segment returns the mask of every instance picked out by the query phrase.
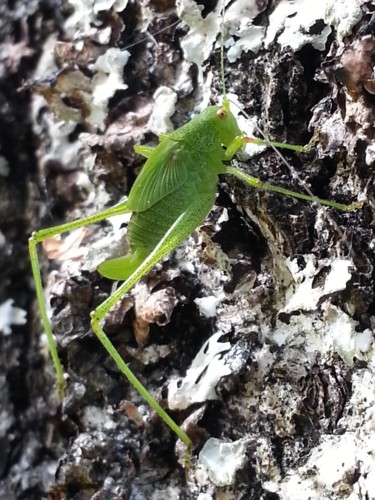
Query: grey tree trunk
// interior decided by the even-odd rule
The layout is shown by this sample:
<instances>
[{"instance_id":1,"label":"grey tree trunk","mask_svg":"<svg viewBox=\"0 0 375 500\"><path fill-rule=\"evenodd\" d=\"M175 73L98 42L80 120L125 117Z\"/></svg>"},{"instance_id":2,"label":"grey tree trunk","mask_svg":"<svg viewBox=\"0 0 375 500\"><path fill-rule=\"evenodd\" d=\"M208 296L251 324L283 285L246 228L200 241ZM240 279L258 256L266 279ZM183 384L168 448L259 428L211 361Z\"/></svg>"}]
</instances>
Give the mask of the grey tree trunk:
<instances>
[{"instance_id":1,"label":"grey tree trunk","mask_svg":"<svg viewBox=\"0 0 375 500\"><path fill-rule=\"evenodd\" d=\"M223 23L220 3L184 1L61 1L19 1L12 7L1 5L0 112L0 234L1 258L0 345L0 499L147 499L151 498L316 499L371 498L375 496L373 411L375 390L372 342L374 319L373 167L374 158L373 4L368 1L228 1ZM188 468L181 467L183 453L174 435L121 375L90 328L90 314L117 286L97 273L96 268L103 259L125 253L127 217L92 226L67 239L50 241L40 253L48 307L67 378L65 398L61 404L55 390L55 375L41 328L27 252L27 239L33 230L87 216L119 202L128 192L143 163L133 145L156 146L158 137L186 123L210 104L221 103L220 39L225 41L224 67L226 91L242 130L279 142L313 145L305 154L282 150L282 158L271 148L254 146L231 163L265 182L318 197L345 204L357 203L357 209L347 212L253 188L229 176L220 179L216 206L203 225L181 246L155 267L121 302L108 317L104 329L135 374L190 435L194 445Z\"/></svg>"}]
</instances>

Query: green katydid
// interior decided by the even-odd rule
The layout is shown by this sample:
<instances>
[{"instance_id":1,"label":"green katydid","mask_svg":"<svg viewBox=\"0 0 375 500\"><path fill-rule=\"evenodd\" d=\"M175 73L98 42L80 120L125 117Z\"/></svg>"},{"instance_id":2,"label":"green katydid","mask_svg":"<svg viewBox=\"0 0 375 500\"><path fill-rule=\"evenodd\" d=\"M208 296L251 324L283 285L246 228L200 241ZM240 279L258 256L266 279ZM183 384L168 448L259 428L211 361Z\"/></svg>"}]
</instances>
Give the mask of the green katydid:
<instances>
[{"instance_id":1,"label":"green katydid","mask_svg":"<svg viewBox=\"0 0 375 500\"><path fill-rule=\"evenodd\" d=\"M57 347L45 305L37 248L37 244L51 237L121 214L132 213L128 231L131 252L127 255L108 260L99 265L98 272L108 279L125 281L113 294L91 313L91 326L96 335L118 367L148 403L190 450L192 444L191 439L156 401L129 368L103 330L102 323L107 313L154 265L186 239L204 220L214 206L219 174L231 174L253 187L270 190L304 200L317 201L321 204L347 211L357 208L357 204L346 205L319 199L265 183L227 164L243 147L246 142L288 148L302 153L305 147L274 143L264 140L249 138L242 133L232 112L224 89L223 105L210 106L189 122L173 132L161 137L157 148L138 146L134 150L145 157L146 161L129 194L127 201L88 217L61 225L34 232L29 240L29 249L38 302L43 326L47 335L49 347L56 373L58 392L62 397L65 384L63 368L57 353Z\"/></svg>"}]
</instances>

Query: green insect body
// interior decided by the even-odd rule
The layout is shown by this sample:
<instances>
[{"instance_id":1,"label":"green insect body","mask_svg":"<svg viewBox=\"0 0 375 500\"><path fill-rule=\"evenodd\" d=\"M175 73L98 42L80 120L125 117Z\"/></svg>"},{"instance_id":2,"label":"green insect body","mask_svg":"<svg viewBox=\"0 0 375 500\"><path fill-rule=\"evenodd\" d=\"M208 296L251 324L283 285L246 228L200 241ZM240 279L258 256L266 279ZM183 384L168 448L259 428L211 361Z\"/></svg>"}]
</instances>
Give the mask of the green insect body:
<instances>
[{"instance_id":1,"label":"green insect body","mask_svg":"<svg viewBox=\"0 0 375 500\"><path fill-rule=\"evenodd\" d=\"M129 195L127 205L132 214L128 230L128 236L131 247L131 254L106 261L99 266L98 271L107 278L125 280L132 274L152 251L175 221L192 207L197 206L184 223L186 227L180 227L183 234L190 233L201 224L213 207L219 174L225 173L225 151L221 145L228 146L237 138L241 136L236 120L228 107L210 106L197 117L174 132L164 137L147 160Z\"/></svg>"},{"instance_id":2,"label":"green insect body","mask_svg":"<svg viewBox=\"0 0 375 500\"><path fill-rule=\"evenodd\" d=\"M34 232L29 240L29 249L38 303L57 377L58 391L62 398L65 385L64 372L60 361L45 304L37 248L37 244L49 238L102 220L117 215L133 212L128 231L131 248L130 254L103 262L97 269L102 275L114 280L125 280L115 292L91 313L91 327L119 369L155 411L184 443L189 451L193 445L191 439L157 402L128 367L103 330L102 323L107 313L156 263L187 238L202 222L213 207L219 174L232 174L253 187L265 189L301 199L318 201L322 204L347 211L357 209L359 204L346 205L319 199L265 183L246 173L225 164L248 142L252 142L302 151L304 147L275 143L244 137L230 108L229 103L224 96L223 106L211 106L189 122L175 131L161 138L158 146L154 149L140 146L134 149L148 159L130 191L128 200L94 215L58 226Z\"/></svg>"}]
</instances>

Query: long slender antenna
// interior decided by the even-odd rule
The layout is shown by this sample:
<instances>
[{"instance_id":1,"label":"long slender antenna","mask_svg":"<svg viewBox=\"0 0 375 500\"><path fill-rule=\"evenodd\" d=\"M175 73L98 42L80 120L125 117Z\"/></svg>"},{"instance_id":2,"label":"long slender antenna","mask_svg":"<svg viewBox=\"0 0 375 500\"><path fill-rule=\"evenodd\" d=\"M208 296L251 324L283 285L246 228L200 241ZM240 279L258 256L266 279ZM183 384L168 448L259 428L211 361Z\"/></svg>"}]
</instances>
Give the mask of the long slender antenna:
<instances>
[{"instance_id":1,"label":"long slender antenna","mask_svg":"<svg viewBox=\"0 0 375 500\"><path fill-rule=\"evenodd\" d=\"M179 19L174 22L155 32L151 33L147 32L147 36L135 42L125 46L122 50L126 50L142 43L150 40L150 36L152 40L154 38L153 37L158 35L159 34L180 23L182 21Z\"/></svg>"},{"instance_id":2,"label":"long slender antenna","mask_svg":"<svg viewBox=\"0 0 375 500\"><path fill-rule=\"evenodd\" d=\"M225 0L222 0L222 4L221 31L221 49L220 56L221 74L223 102L223 104L224 108L229 109L229 103L227 98L225 82L224 59L224 34L225 22L224 24L225 16Z\"/></svg>"}]
</instances>

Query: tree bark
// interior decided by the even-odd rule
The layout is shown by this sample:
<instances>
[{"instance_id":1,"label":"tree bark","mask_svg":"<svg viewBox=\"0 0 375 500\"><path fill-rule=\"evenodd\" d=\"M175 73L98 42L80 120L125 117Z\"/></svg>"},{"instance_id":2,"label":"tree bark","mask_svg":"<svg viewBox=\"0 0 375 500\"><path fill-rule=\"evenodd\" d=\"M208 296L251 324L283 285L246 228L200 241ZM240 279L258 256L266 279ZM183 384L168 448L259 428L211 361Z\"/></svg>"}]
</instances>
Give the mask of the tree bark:
<instances>
[{"instance_id":1,"label":"tree bark","mask_svg":"<svg viewBox=\"0 0 375 500\"><path fill-rule=\"evenodd\" d=\"M373 15L370 1L313 2L233 2L226 6L224 29L218 3L206 1L200 12L195 2L151 1L115 1L96 5L91 1L71 3L18 1L13 8L1 6L0 169L1 272L0 335L0 497L8 499L82 499L173 498L316 499L371 498L375 493L372 461L374 392L372 338L374 319L373 183L374 145ZM33 230L87 216L119 202L128 192L143 163L133 145L157 145L157 136L183 125L208 105L221 102L220 51L221 30L225 43L224 67L226 91L235 115L241 107L251 118L238 118L243 130L262 129L272 141L313 145L306 153L281 152L288 166L272 148L256 147L231 163L266 182L304 193L306 184L316 197L347 204L363 201L362 207L346 212L248 187L229 175L220 179L216 206L200 228L138 284L110 314L104 327L117 349L146 387L187 431L195 442L189 469L183 470L177 440L118 371L90 328L90 312L111 294L115 285L95 272L102 259L126 253L126 217L90 227L67 240L50 242L40 253L48 303L63 365L68 375L66 395L61 405L54 387L55 377L41 329L27 252L27 239ZM229 446L222 461L215 450L212 467L201 451L210 436ZM187 371L205 344L196 372Z\"/></svg>"}]
</instances>

